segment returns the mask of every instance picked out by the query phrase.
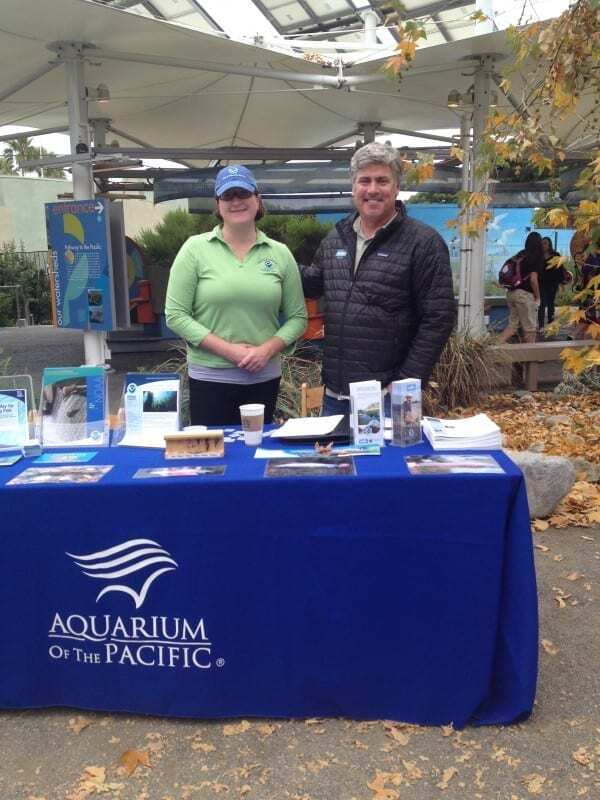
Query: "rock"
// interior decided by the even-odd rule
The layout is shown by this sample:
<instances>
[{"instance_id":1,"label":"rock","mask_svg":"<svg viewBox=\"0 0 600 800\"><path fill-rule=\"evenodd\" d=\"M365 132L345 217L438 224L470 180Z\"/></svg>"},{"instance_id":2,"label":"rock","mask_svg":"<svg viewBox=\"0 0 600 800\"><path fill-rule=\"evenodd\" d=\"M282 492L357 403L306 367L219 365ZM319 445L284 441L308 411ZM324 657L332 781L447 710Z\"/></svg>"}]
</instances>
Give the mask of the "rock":
<instances>
[{"instance_id":1,"label":"rock","mask_svg":"<svg viewBox=\"0 0 600 800\"><path fill-rule=\"evenodd\" d=\"M506 454L518 465L524 474L531 518L545 517L552 513L557 504L571 489L575 481L576 471L570 460L566 458L555 456L549 456L530 451L521 451L505 450Z\"/></svg>"},{"instance_id":2,"label":"rock","mask_svg":"<svg viewBox=\"0 0 600 800\"><path fill-rule=\"evenodd\" d=\"M600 482L600 464L593 463L588 461L582 457L576 457L570 459L572 465L575 471L576 475L583 473L586 475L585 480L592 482Z\"/></svg>"},{"instance_id":3,"label":"rock","mask_svg":"<svg viewBox=\"0 0 600 800\"><path fill-rule=\"evenodd\" d=\"M574 447L585 447L586 443L584 437L577 434L569 434L564 439L565 443Z\"/></svg>"},{"instance_id":4,"label":"rock","mask_svg":"<svg viewBox=\"0 0 600 800\"><path fill-rule=\"evenodd\" d=\"M530 391L524 390L516 390L513 392L513 396L520 400L525 402L529 402L535 400L533 396Z\"/></svg>"},{"instance_id":5,"label":"rock","mask_svg":"<svg viewBox=\"0 0 600 800\"><path fill-rule=\"evenodd\" d=\"M559 424L570 424L571 420L568 415L560 414L555 415L549 415L544 418L543 423L547 427L553 427Z\"/></svg>"}]
</instances>

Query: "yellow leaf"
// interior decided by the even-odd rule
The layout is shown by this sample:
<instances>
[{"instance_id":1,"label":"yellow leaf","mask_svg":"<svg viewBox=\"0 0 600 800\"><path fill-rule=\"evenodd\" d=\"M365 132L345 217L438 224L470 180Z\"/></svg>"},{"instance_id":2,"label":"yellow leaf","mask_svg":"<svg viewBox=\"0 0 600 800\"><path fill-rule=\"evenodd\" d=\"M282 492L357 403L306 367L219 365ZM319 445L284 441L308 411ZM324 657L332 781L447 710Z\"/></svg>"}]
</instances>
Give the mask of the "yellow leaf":
<instances>
[{"instance_id":1,"label":"yellow leaf","mask_svg":"<svg viewBox=\"0 0 600 800\"><path fill-rule=\"evenodd\" d=\"M69 729L76 734L78 734L92 723L90 720L82 716L78 716L70 719L68 725Z\"/></svg>"},{"instance_id":2,"label":"yellow leaf","mask_svg":"<svg viewBox=\"0 0 600 800\"><path fill-rule=\"evenodd\" d=\"M437 787L443 790L447 789L450 781L454 776L458 774L458 770L454 767L451 767L444 770L442 776L442 780L436 784Z\"/></svg>"},{"instance_id":3,"label":"yellow leaf","mask_svg":"<svg viewBox=\"0 0 600 800\"><path fill-rule=\"evenodd\" d=\"M559 208L554 208L547 212L546 218L550 226L554 228L564 228L569 226L569 213L565 209Z\"/></svg>"},{"instance_id":4,"label":"yellow leaf","mask_svg":"<svg viewBox=\"0 0 600 800\"><path fill-rule=\"evenodd\" d=\"M125 751L120 757L119 760L120 765L124 768L126 774L129 776L134 773L138 766L151 767L149 752L133 749Z\"/></svg>"},{"instance_id":5,"label":"yellow leaf","mask_svg":"<svg viewBox=\"0 0 600 800\"><path fill-rule=\"evenodd\" d=\"M527 775L522 779L522 783L530 794L537 795L542 794L542 790L547 778L539 774L534 773Z\"/></svg>"},{"instance_id":6,"label":"yellow leaf","mask_svg":"<svg viewBox=\"0 0 600 800\"><path fill-rule=\"evenodd\" d=\"M549 524L547 521L540 519L535 519L532 524L535 531L541 532L546 530L549 528Z\"/></svg>"},{"instance_id":7,"label":"yellow leaf","mask_svg":"<svg viewBox=\"0 0 600 800\"><path fill-rule=\"evenodd\" d=\"M547 653L551 655L555 655L559 652L559 648L554 645L553 642L547 639L541 639L541 643L544 649Z\"/></svg>"},{"instance_id":8,"label":"yellow leaf","mask_svg":"<svg viewBox=\"0 0 600 800\"><path fill-rule=\"evenodd\" d=\"M222 732L224 736L232 736L241 734L247 731L251 727L249 721L243 720L238 724L228 724L223 726L223 730Z\"/></svg>"},{"instance_id":9,"label":"yellow leaf","mask_svg":"<svg viewBox=\"0 0 600 800\"><path fill-rule=\"evenodd\" d=\"M586 747L582 746L572 753L572 758L578 763L583 766L589 766L592 762L592 758L588 752Z\"/></svg>"}]
</instances>

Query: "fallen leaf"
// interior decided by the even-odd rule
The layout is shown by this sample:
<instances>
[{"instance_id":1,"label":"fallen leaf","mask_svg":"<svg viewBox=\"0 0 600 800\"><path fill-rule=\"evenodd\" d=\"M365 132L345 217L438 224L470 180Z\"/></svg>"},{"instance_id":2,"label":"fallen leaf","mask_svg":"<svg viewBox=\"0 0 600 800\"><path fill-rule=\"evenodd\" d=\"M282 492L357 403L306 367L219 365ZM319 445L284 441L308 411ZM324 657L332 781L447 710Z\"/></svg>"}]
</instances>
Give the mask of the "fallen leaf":
<instances>
[{"instance_id":1,"label":"fallen leaf","mask_svg":"<svg viewBox=\"0 0 600 800\"><path fill-rule=\"evenodd\" d=\"M578 572L574 571L565 576L567 580L571 581L573 582L578 580L583 577L583 573Z\"/></svg>"},{"instance_id":2,"label":"fallen leaf","mask_svg":"<svg viewBox=\"0 0 600 800\"><path fill-rule=\"evenodd\" d=\"M441 726L441 728L442 736L447 737L451 736L454 732L454 729L452 724L448 724L450 725Z\"/></svg>"},{"instance_id":3,"label":"fallen leaf","mask_svg":"<svg viewBox=\"0 0 600 800\"><path fill-rule=\"evenodd\" d=\"M593 759L588 752L586 746L582 746L572 753L572 759L581 765L586 767L592 765Z\"/></svg>"},{"instance_id":4,"label":"fallen leaf","mask_svg":"<svg viewBox=\"0 0 600 800\"><path fill-rule=\"evenodd\" d=\"M77 716L69 720L68 727L73 733L78 734L87 727L91 724L91 720L88 719L82 716Z\"/></svg>"},{"instance_id":5,"label":"fallen leaf","mask_svg":"<svg viewBox=\"0 0 600 800\"><path fill-rule=\"evenodd\" d=\"M551 640L545 639L541 639L541 643L544 649L547 653L551 655L555 655L559 652L559 648L555 646Z\"/></svg>"},{"instance_id":6,"label":"fallen leaf","mask_svg":"<svg viewBox=\"0 0 600 800\"><path fill-rule=\"evenodd\" d=\"M547 552L551 549L549 547L544 545L539 544L535 544L537 545L534 545L534 548L543 552Z\"/></svg>"},{"instance_id":7,"label":"fallen leaf","mask_svg":"<svg viewBox=\"0 0 600 800\"><path fill-rule=\"evenodd\" d=\"M126 751L120 756L119 761L120 765L124 768L126 775L131 776L139 766L151 767L150 760L148 751L132 749Z\"/></svg>"},{"instance_id":8,"label":"fallen leaf","mask_svg":"<svg viewBox=\"0 0 600 800\"><path fill-rule=\"evenodd\" d=\"M449 767L443 771L442 776L442 780L436 784L437 787L443 790L447 789L450 781L454 776L458 774L458 770L454 767Z\"/></svg>"},{"instance_id":9,"label":"fallen leaf","mask_svg":"<svg viewBox=\"0 0 600 800\"><path fill-rule=\"evenodd\" d=\"M247 731L251 727L249 722L247 720L243 720L238 724L228 724L223 726L223 730L222 732L224 736L233 736L241 734Z\"/></svg>"},{"instance_id":10,"label":"fallen leaf","mask_svg":"<svg viewBox=\"0 0 600 800\"><path fill-rule=\"evenodd\" d=\"M546 531L549 527L549 522L545 520L539 519L534 519L532 524L533 528L536 532Z\"/></svg>"},{"instance_id":11,"label":"fallen leaf","mask_svg":"<svg viewBox=\"0 0 600 800\"><path fill-rule=\"evenodd\" d=\"M522 782L529 793L535 795L541 795L543 787L546 782L547 778L539 774L532 773L523 777Z\"/></svg>"},{"instance_id":12,"label":"fallen leaf","mask_svg":"<svg viewBox=\"0 0 600 800\"><path fill-rule=\"evenodd\" d=\"M269 736L273 734L277 729L278 726L266 723L261 723L256 726L257 731L263 736Z\"/></svg>"},{"instance_id":13,"label":"fallen leaf","mask_svg":"<svg viewBox=\"0 0 600 800\"><path fill-rule=\"evenodd\" d=\"M207 753L216 751L216 747L212 744L203 742L200 740L194 740L191 745L192 749L201 751L202 752Z\"/></svg>"}]
</instances>

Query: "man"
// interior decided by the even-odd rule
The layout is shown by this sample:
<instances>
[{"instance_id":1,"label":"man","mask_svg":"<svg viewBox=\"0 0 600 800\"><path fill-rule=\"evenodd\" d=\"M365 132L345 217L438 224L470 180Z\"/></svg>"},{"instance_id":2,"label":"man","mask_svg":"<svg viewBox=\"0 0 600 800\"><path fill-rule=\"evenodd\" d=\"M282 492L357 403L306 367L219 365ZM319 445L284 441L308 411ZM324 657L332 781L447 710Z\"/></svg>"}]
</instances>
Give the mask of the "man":
<instances>
[{"instance_id":1,"label":"man","mask_svg":"<svg viewBox=\"0 0 600 800\"><path fill-rule=\"evenodd\" d=\"M301 268L305 295L311 298L324 297L325 333L323 379L326 387L323 414L349 413L348 383L376 378L387 390L392 380L417 377L425 384L452 330L455 314L454 296L448 250L442 237L430 227L407 216L403 204L395 202L400 184L401 165L396 149L387 144L371 143L359 149L351 159L352 196L357 212L340 221L322 242L311 266Z\"/></svg>"}]
</instances>

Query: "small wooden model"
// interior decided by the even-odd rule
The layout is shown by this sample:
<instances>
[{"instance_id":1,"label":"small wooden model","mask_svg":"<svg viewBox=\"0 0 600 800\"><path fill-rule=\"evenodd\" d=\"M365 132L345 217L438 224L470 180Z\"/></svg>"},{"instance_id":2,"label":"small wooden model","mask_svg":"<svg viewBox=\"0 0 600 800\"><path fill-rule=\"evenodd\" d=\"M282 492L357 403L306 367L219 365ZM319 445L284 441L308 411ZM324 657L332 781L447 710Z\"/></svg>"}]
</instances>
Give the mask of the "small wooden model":
<instances>
[{"instance_id":1,"label":"small wooden model","mask_svg":"<svg viewBox=\"0 0 600 800\"><path fill-rule=\"evenodd\" d=\"M165 434L165 459L224 457L224 430L207 430L194 432L190 431L184 431Z\"/></svg>"}]
</instances>

